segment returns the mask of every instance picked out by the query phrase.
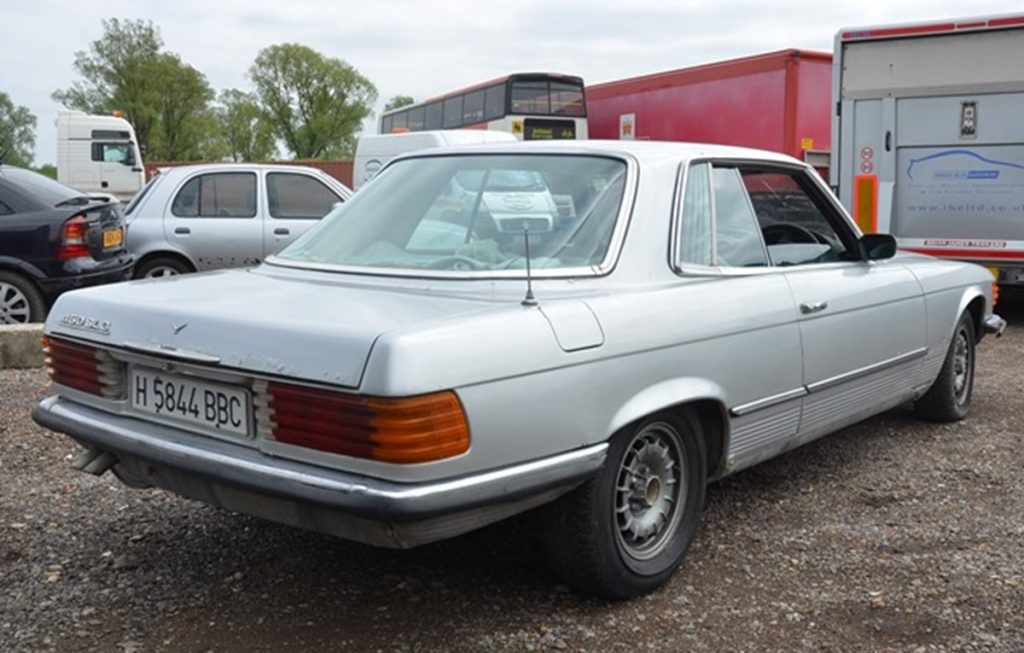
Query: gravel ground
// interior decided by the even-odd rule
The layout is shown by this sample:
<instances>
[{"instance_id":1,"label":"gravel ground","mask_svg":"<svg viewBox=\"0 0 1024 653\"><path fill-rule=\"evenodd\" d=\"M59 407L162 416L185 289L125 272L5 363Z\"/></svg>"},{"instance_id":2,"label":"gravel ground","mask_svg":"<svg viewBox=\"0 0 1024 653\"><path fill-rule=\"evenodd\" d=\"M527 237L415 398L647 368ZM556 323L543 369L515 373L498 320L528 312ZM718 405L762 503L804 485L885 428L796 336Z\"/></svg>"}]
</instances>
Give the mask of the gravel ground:
<instances>
[{"instance_id":1,"label":"gravel ground","mask_svg":"<svg viewBox=\"0 0 1024 653\"><path fill-rule=\"evenodd\" d=\"M897 409L710 486L704 524L684 566L662 590L632 602L604 603L575 595L554 581L535 545L529 519L515 520L454 540L411 551L378 550L221 511L163 493L123 489L110 475L96 479L68 468L77 450L69 440L36 427L28 417L33 404L46 394L46 376L40 371L0 371L0 651L272 651L289 650L426 651L734 651L1024 651L1024 475L1020 463L1024 442L1024 297L1005 298L999 310L1012 324L1003 340L986 340L980 350L972 416L957 425L926 425Z\"/></svg>"}]
</instances>

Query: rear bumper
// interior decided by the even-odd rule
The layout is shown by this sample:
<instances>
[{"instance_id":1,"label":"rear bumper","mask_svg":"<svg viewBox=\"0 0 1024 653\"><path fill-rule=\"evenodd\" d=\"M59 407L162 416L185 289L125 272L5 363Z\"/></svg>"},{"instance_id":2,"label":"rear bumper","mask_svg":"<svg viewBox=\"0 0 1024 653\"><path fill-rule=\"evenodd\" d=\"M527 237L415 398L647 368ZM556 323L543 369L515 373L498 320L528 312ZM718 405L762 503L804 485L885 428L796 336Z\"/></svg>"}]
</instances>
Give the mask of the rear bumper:
<instances>
[{"instance_id":1,"label":"rear bumper","mask_svg":"<svg viewBox=\"0 0 1024 653\"><path fill-rule=\"evenodd\" d=\"M579 485L603 465L607 444L603 443L545 458L468 476L421 483L399 483L267 456L252 448L199 436L131 418L111 415L56 396L43 400L32 414L35 421L46 428L67 434L84 445L116 456L115 473L130 486L154 486L239 512L374 545L405 548L457 535L549 501Z\"/></svg>"},{"instance_id":2,"label":"rear bumper","mask_svg":"<svg viewBox=\"0 0 1024 653\"><path fill-rule=\"evenodd\" d=\"M63 293L75 289L123 281L130 278L135 259L133 255L124 255L114 259L98 263L94 267L73 271L67 271L37 280L40 287L50 302Z\"/></svg>"}]
</instances>

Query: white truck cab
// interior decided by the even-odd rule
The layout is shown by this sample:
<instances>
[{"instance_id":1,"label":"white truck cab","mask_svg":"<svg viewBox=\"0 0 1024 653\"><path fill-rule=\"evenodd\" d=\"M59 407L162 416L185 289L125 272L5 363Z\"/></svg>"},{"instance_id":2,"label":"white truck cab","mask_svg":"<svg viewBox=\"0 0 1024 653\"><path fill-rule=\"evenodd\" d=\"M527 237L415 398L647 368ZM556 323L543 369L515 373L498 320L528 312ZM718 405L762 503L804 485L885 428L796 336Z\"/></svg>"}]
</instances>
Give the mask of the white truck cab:
<instances>
[{"instance_id":1,"label":"white truck cab","mask_svg":"<svg viewBox=\"0 0 1024 653\"><path fill-rule=\"evenodd\" d=\"M396 156L417 150L448 146L517 141L516 137L508 132L468 129L422 131L363 136L359 140L354 161L353 180L353 190L358 190L360 186L368 181L386 164Z\"/></svg>"},{"instance_id":2,"label":"white truck cab","mask_svg":"<svg viewBox=\"0 0 1024 653\"><path fill-rule=\"evenodd\" d=\"M60 111L57 118L58 138L57 172L59 181L85 194L110 195L124 202L129 201L145 184L145 174L135 132L131 124L120 116L91 115L78 111Z\"/></svg>"}]
</instances>

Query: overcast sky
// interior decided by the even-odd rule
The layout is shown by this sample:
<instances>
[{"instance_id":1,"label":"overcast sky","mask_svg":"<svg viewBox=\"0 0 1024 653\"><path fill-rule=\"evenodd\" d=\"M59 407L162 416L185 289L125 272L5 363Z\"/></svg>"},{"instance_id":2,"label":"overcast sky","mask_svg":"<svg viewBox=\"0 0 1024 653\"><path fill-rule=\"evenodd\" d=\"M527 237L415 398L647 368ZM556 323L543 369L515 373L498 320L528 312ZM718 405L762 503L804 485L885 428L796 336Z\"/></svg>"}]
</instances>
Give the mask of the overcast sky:
<instances>
[{"instance_id":1,"label":"overcast sky","mask_svg":"<svg viewBox=\"0 0 1024 653\"><path fill-rule=\"evenodd\" d=\"M833 37L839 28L1021 11L1020 1L960 2L941 0L774 0L641 0L615 1L523 0L513 3L442 0L382 0L356 3L327 0L178 0L174 2L114 1L0 0L0 90L8 93L16 104L27 106L38 118L36 152L37 164L56 162L56 104L49 96L55 89L67 87L76 79L72 68L75 51L85 50L102 32L100 19L111 17L151 20L160 29L166 48L203 72L216 90L233 87L250 90L247 71L260 48L276 43L297 42L350 63L377 86L380 98L377 110L393 95L409 94L418 100L515 71L550 71L581 75L588 84L787 48L831 51ZM366 130L376 131L372 119Z\"/></svg>"}]
</instances>

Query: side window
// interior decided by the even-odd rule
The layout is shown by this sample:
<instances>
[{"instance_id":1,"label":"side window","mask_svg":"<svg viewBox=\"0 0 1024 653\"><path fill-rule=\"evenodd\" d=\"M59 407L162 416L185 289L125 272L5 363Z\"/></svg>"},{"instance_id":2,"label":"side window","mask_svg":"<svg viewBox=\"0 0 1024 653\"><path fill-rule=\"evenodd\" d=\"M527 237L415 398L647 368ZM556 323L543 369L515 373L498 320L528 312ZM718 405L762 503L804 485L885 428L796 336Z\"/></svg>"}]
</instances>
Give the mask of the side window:
<instances>
[{"instance_id":1,"label":"side window","mask_svg":"<svg viewBox=\"0 0 1024 653\"><path fill-rule=\"evenodd\" d=\"M450 98L444 101L443 110L443 128L449 128L460 126L462 119L462 106L463 98L461 95L456 97Z\"/></svg>"},{"instance_id":2,"label":"side window","mask_svg":"<svg viewBox=\"0 0 1024 653\"><path fill-rule=\"evenodd\" d=\"M424 129L425 117L425 110L423 106L408 110L407 127L412 131L421 131Z\"/></svg>"},{"instance_id":3,"label":"side window","mask_svg":"<svg viewBox=\"0 0 1024 653\"><path fill-rule=\"evenodd\" d=\"M485 88L484 120L489 120L497 118L505 114L505 84Z\"/></svg>"},{"instance_id":4,"label":"side window","mask_svg":"<svg viewBox=\"0 0 1024 653\"><path fill-rule=\"evenodd\" d=\"M91 159L98 162L117 163L128 165L134 164L134 158L131 144L124 143L92 143L91 148Z\"/></svg>"},{"instance_id":5,"label":"side window","mask_svg":"<svg viewBox=\"0 0 1024 653\"><path fill-rule=\"evenodd\" d=\"M842 238L827 216L827 202L806 174L795 170L741 169L743 182L751 201L772 265L784 266L850 260L848 252L853 250L845 245Z\"/></svg>"},{"instance_id":6,"label":"side window","mask_svg":"<svg viewBox=\"0 0 1024 653\"><path fill-rule=\"evenodd\" d=\"M425 129L430 130L440 129L442 125L442 120L443 110L441 102L435 102L426 106L425 113Z\"/></svg>"},{"instance_id":7,"label":"side window","mask_svg":"<svg viewBox=\"0 0 1024 653\"><path fill-rule=\"evenodd\" d=\"M215 173L196 176L190 180L179 190L172 203L172 214L179 217L210 217L251 218L256 215L256 175L251 173Z\"/></svg>"},{"instance_id":8,"label":"side window","mask_svg":"<svg viewBox=\"0 0 1024 653\"><path fill-rule=\"evenodd\" d=\"M689 168L685 181L685 187L678 244L678 262L702 265L712 265L712 210L709 177L710 166L706 163L698 163Z\"/></svg>"},{"instance_id":9,"label":"side window","mask_svg":"<svg viewBox=\"0 0 1024 653\"><path fill-rule=\"evenodd\" d=\"M318 219L326 215L341 198L336 195L323 183L307 175L288 173L267 173L267 191L269 211L272 217L280 219Z\"/></svg>"},{"instance_id":10,"label":"side window","mask_svg":"<svg viewBox=\"0 0 1024 653\"><path fill-rule=\"evenodd\" d=\"M743 267L767 266L768 262L759 227L738 170L732 167L716 167L712 171L712 179L715 227L715 264L720 266Z\"/></svg>"},{"instance_id":11,"label":"side window","mask_svg":"<svg viewBox=\"0 0 1024 653\"><path fill-rule=\"evenodd\" d=\"M463 109L463 124L471 124L481 122L484 116L484 108L485 94L484 89L467 94L465 97Z\"/></svg>"}]
</instances>

